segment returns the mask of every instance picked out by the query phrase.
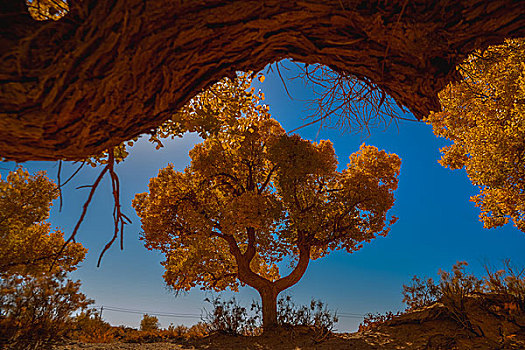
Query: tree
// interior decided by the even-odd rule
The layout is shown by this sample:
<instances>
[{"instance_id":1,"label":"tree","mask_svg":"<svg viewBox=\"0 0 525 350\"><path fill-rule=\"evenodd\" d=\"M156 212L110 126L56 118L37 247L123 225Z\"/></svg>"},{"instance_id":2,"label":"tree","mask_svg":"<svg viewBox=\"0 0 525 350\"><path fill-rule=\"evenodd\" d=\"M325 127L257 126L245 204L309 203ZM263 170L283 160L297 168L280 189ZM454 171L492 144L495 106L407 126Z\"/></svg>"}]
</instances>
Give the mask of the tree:
<instances>
[{"instance_id":1,"label":"tree","mask_svg":"<svg viewBox=\"0 0 525 350\"><path fill-rule=\"evenodd\" d=\"M10 349L23 349L46 348L55 340L64 335L68 330L72 320L71 316L75 311L85 309L92 301L79 291L81 282L67 279L67 273L73 271L84 258L87 250L79 243L70 243L66 245L62 232L58 230L51 231L50 225L47 221L53 200L58 198L59 192L56 185L46 177L44 171L31 175L20 167L8 174L5 180L0 179L0 238L2 242L0 249L0 343Z\"/></svg>"},{"instance_id":2,"label":"tree","mask_svg":"<svg viewBox=\"0 0 525 350\"><path fill-rule=\"evenodd\" d=\"M148 315L149 314L144 314L140 324L140 330L143 331L149 331L158 330L159 328L159 322L157 317Z\"/></svg>"},{"instance_id":3,"label":"tree","mask_svg":"<svg viewBox=\"0 0 525 350\"><path fill-rule=\"evenodd\" d=\"M337 250L355 251L379 235L386 235L395 218L387 219L387 212L394 203L393 191L397 188L400 159L374 147L362 145L358 152L352 154L346 170L337 171L337 161L331 141L312 143L296 135L290 136L264 110L251 116L238 119L236 124L210 137L190 151L191 163L183 172L176 171L172 165L160 170L158 176L150 180L149 193L136 194L133 205L142 222L143 238L146 248L160 250L165 256L165 282L176 290L188 290L198 285L203 289L223 290L227 288L237 290L239 285L249 285L258 291L262 299L263 327L267 330L276 326L276 300L279 293L297 283L304 274L311 259L317 259ZM277 263L288 260L295 265L289 274L281 277Z\"/></svg>"},{"instance_id":4,"label":"tree","mask_svg":"<svg viewBox=\"0 0 525 350\"><path fill-rule=\"evenodd\" d=\"M323 64L337 72L373 83L420 118L439 108L437 93L449 82L459 78L454 67L474 50L502 42L503 38L525 36L525 25L521 2L514 0L495 1L473 0L377 1L347 0L280 1L271 6L258 0L214 1L116 0L112 1L86 0L67 1L69 9L55 9L68 14L56 21L34 21L26 3L63 3L63 0L12 0L0 2L0 154L11 160L83 160L159 126L199 92L226 76L233 77L236 71L259 71L269 64L287 58L310 64Z\"/></svg>"},{"instance_id":5,"label":"tree","mask_svg":"<svg viewBox=\"0 0 525 350\"><path fill-rule=\"evenodd\" d=\"M487 229L504 225L511 219L517 228L525 232L525 47L525 39L508 40L502 45L494 46L484 51L478 51L468 58L459 68L463 78L460 82L448 86L440 95L440 100L443 107L442 112L430 114L427 121L432 124L435 135L451 140L452 144L442 149L441 164L452 169L465 169L472 183L480 189L480 193L470 199L481 209L480 219Z\"/></svg>"},{"instance_id":6,"label":"tree","mask_svg":"<svg viewBox=\"0 0 525 350\"><path fill-rule=\"evenodd\" d=\"M5 180L0 178L0 239L2 243L0 247L0 276L16 274L25 275L30 274L34 275L46 272L54 265L56 270L73 271L75 267L84 257L87 250L79 243L70 243L66 246L61 230L52 230L50 225L47 221L53 200L58 198L59 192L56 185L46 177L44 171L31 175L25 170L20 167L9 173Z\"/></svg>"}]
</instances>

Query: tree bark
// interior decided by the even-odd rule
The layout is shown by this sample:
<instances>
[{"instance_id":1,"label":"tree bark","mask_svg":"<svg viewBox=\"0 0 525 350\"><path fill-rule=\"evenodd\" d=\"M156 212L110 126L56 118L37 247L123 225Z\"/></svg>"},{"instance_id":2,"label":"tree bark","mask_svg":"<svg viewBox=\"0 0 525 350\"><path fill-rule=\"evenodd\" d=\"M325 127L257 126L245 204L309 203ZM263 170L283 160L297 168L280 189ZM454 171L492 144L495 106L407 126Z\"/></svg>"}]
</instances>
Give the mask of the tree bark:
<instances>
[{"instance_id":1,"label":"tree bark","mask_svg":"<svg viewBox=\"0 0 525 350\"><path fill-rule=\"evenodd\" d=\"M260 295L262 304L263 324L263 332L270 332L274 330L278 327L277 316L277 298L279 293L273 286L262 290L258 290Z\"/></svg>"},{"instance_id":2,"label":"tree bark","mask_svg":"<svg viewBox=\"0 0 525 350\"><path fill-rule=\"evenodd\" d=\"M394 1L344 0L309 0L305 1L255 0L220 1L215 0L176 1L170 0L79 0L70 2L70 13L57 22L38 22L31 19L21 0L2 0L0 4L0 146L0 156L13 160L80 160L154 128L160 124L200 91L225 76L233 76L237 70L260 70L267 64L287 58L310 64L319 63L374 83L420 118L439 108L437 93L449 82L459 78L454 68L473 50L501 42L506 37L525 36L525 20L522 1L448 0Z\"/></svg>"}]
</instances>

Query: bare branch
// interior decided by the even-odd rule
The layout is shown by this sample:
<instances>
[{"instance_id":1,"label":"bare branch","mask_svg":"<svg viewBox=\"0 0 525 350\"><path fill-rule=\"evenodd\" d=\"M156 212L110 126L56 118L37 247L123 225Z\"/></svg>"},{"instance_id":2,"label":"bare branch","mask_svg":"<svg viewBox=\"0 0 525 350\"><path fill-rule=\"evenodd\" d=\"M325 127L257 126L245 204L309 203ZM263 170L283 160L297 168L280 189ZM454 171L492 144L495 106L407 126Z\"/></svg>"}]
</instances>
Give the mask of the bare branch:
<instances>
[{"instance_id":1,"label":"bare branch","mask_svg":"<svg viewBox=\"0 0 525 350\"><path fill-rule=\"evenodd\" d=\"M61 176L62 160L59 160L59 165L57 173L57 180L58 184L57 186L59 193L59 212L61 212L63 203L62 197L61 184Z\"/></svg>"},{"instance_id":2,"label":"bare branch","mask_svg":"<svg viewBox=\"0 0 525 350\"><path fill-rule=\"evenodd\" d=\"M83 161L81 164L69 178L63 183L58 186L59 188L65 186L82 168L86 163L86 161Z\"/></svg>"},{"instance_id":3,"label":"bare branch","mask_svg":"<svg viewBox=\"0 0 525 350\"><path fill-rule=\"evenodd\" d=\"M121 212L120 197L120 187L119 180L118 176L114 170L114 166L115 162L114 153L113 149L108 149L108 162L106 166L109 172L111 179L114 202L113 216L114 222L114 232L113 236L110 241L106 244L100 255L97 263L97 267L100 267L101 260L106 251L110 248L115 241L120 231L120 247L123 251L123 243L124 225L132 222L131 220Z\"/></svg>"},{"instance_id":4,"label":"bare branch","mask_svg":"<svg viewBox=\"0 0 525 350\"><path fill-rule=\"evenodd\" d=\"M346 131L360 132L365 130L369 133L370 128L381 126L388 127L393 120L404 120L417 121L405 118L400 115L395 101L386 94L380 87L364 77L360 77L341 72L336 72L325 66L315 64L313 69L309 69L310 66L298 66L303 71L298 76L308 85L312 86L314 93L317 97L309 101L309 107L312 112L308 117L314 120L292 131L292 132L309 125L319 122L324 123L328 126L336 127Z\"/></svg>"}]
</instances>

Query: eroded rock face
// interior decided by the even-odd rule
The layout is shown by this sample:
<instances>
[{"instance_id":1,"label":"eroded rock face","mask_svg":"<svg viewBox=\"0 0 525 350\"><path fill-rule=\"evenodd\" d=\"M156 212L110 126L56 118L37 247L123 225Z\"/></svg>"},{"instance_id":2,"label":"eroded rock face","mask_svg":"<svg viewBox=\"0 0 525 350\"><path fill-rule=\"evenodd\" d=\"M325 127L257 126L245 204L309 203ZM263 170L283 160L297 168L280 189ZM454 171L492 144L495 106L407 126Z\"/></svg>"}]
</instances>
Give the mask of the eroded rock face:
<instances>
[{"instance_id":1,"label":"eroded rock face","mask_svg":"<svg viewBox=\"0 0 525 350\"><path fill-rule=\"evenodd\" d=\"M509 295L479 293L481 294L466 297L462 302L463 306L459 308L459 303L454 307L450 304L436 303L428 307L408 312L394 317L390 320L372 327L361 333L364 338L372 339L380 333L383 339L390 339L389 344L408 349L458 349L462 350L477 349L525 349L525 312L515 299Z\"/></svg>"},{"instance_id":2,"label":"eroded rock face","mask_svg":"<svg viewBox=\"0 0 525 350\"><path fill-rule=\"evenodd\" d=\"M288 58L307 63L322 63L338 71L352 74L375 83L419 118L438 108L437 92L458 76L454 68L472 50L501 42L506 37L525 36L525 19L521 1L449 0L394 1L338 0L281 1L240 0L234 1L202 0L114 0L110 1L88 0L71 1L70 13L57 22L36 22L28 15L24 0L11 0L0 5L0 156L19 161L31 160L82 159L158 126L199 91L225 76L231 76L238 70L259 70L269 63Z\"/></svg>"}]
</instances>

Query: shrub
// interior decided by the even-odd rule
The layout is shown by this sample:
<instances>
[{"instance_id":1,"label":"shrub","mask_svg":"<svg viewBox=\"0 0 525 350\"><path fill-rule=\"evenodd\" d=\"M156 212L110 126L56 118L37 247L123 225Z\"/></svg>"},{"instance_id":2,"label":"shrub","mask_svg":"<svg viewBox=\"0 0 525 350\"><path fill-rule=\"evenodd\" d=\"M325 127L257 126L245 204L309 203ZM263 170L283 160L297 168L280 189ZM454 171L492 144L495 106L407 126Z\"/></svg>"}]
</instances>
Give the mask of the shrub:
<instances>
[{"instance_id":1,"label":"shrub","mask_svg":"<svg viewBox=\"0 0 525 350\"><path fill-rule=\"evenodd\" d=\"M149 314L144 314L140 324L140 330L143 331L153 331L158 330L160 325L157 317L148 315Z\"/></svg>"},{"instance_id":2,"label":"shrub","mask_svg":"<svg viewBox=\"0 0 525 350\"><path fill-rule=\"evenodd\" d=\"M403 285L403 302L407 304L407 310L417 309L431 304L439 300L445 304L445 306L450 306L456 309L463 309L466 297L476 293L483 292L485 288L483 281L471 274L466 274L465 269L468 263L462 261L457 263L453 266L452 273L440 269L438 273L441 279L437 285L431 277L424 280L416 276L413 277L411 285Z\"/></svg>"},{"instance_id":3,"label":"shrub","mask_svg":"<svg viewBox=\"0 0 525 350\"><path fill-rule=\"evenodd\" d=\"M64 337L73 324L72 314L76 311L86 309L91 302L85 295L79 292L80 282L68 280L65 272L58 272L52 275L28 276L13 275L0 277L0 342L4 344L4 349L45 349L50 348L52 343Z\"/></svg>"},{"instance_id":4,"label":"shrub","mask_svg":"<svg viewBox=\"0 0 525 350\"><path fill-rule=\"evenodd\" d=\"M338 322L337 314L327 309L326 305L322 301L318 300L312 299L309 306L296 306L291 300L290 296L280 297L277 304L278 320L279 325L306 326L310 326L320 330L329 332L333 330L334 324Z\"/></svg>"},{"instance_id":5,"label":"shrub","mask_svg":"<svg viewBox=\"0 0 525 350\"><path fill-rule=\"evenodd\" d=\"M210 329L208 325L206 323L202 322L198 322L198 323L194 325L189 328L186 334L186 338L201 338L208 335L210 333Z\"/></svg>"},{"instance_id":6,"label":"shrub","mask_svg":"<svg viewBox=\"0 0 525 350\"><path fill-rule=\"evenodd\" d=\"M95 310L90 309L77 315L74 320L75 330L72 335L72 337L82 342L89 343L109 343L115 341L115 331L109 323L103 321L99 313Z\"/></svg>"},{"instance_id":7,"label":"shrub","mask_svg":"<svg viewBox=\"0 0 525 350\"><path fill-rule=\"evenodd\" d=\"M453 267L452 273L440 269L438 273L440 276L439 292L440 291L442 301L445 303L450 302L462 307L466 297L478 292L482 292L484 290L483 281L471 274L466 274L465 269L468 263L462 261L456 263Z\"/></svg>"},{"instance_id":8,"label":"shrub","mask_svg":"<svg viewBox=\"0 0 525 350\"><path fill-rule=\"evenodd\" d=\"M428 278L424 280L416 276L414 276L410 285L403 285L403 302L407 304L407 309L411 310L421 308L433 304L441 296L440 293L439 286L435 285L432 278Z\"/></svg>"},{"instance_id":9,"label":"shrub","mask_svg":"<svg viewBox=\"0 0 525 350\"><path fill-rule=\"evenodd\" d=\"M384 314L378 313L373 314L371 313L366 314L363 321L359 326L359 332L376 328L379 325L391 320L395 317L400 316L402 312L393 313L389 311Z\"/></svg>"},{"instance_id":10,"label":"shrub","mask_svg":"<svg viewBox=\"0 0 525 350\"><path fill-rule=\"evenodd\" d=\"M508 295L514 298L521 309L525 311L525 268L517 268L511 264L510 260L507 259L503 261L503 268L499 270L494 271L487 266L485 268L487 275L484 279L487 290L492 293Z\"/></svg>"},{"instance_id":11,"label":"shrub","mask_svg":"<svg viewBox=\"0 0 525 350\"><path fill-rule=\"evenodd\" d=\"M234 297L228 301L222 301L220 297L216 297L211 299L207 298L204 300L212 304L213 311L208 313L205 309L205 315L204 319L210 331L213 331L231 335L242 335L253 334L260 325L261 316L260 315L260 307L254 301L250 310L255 311L249 316L247 309L239 305Z\"/></svg>"},{"instance_id":12,"label":"shrub","mask_svg":"<svg viewBox=\"0 0 525 350\"><path fill-rule=\"evenodd\" d=\"M465 269L469 264L463 261L457 263L453 266L452 273L440 269L438 272L440 279L439 284L435 285L433 279L429 277L425 282L414 276L411 286L404 285L403 288L404 301L407 305L407 310L410 310L429 305L438 300L441 301L450 312L453 318L464 328L471 331L476 334L480 335L473 327L466 312L465 303L468 297L476 293L484 292L485 288L483 281L471 274L466 274Z\"/></svg>"},{"instance_id":13,"label":"shrub","mask_svg":"<svg viewBox=\"0 0 525 350\"><path fill-rule=\"evenodd\" d=\"M150 343L166 341L170 339L170 335L168 331L156 329L154 330L135 330L137 329L124 333L126 334L121 338L121 342L136 343Z\"/></svg>"},{"instance_id":14,"label":"shrub","mask_svg":"<svg viewBox=\"0 0 525 350\"><path fill-rule=\"evenodd\" d=\"M168 332L170 332L171 336L177 338L181 338L185 336L188 332L188 327L181 325L174 326L173 324L170 324L167 329Z\"/></svg>"}]
</instances>

